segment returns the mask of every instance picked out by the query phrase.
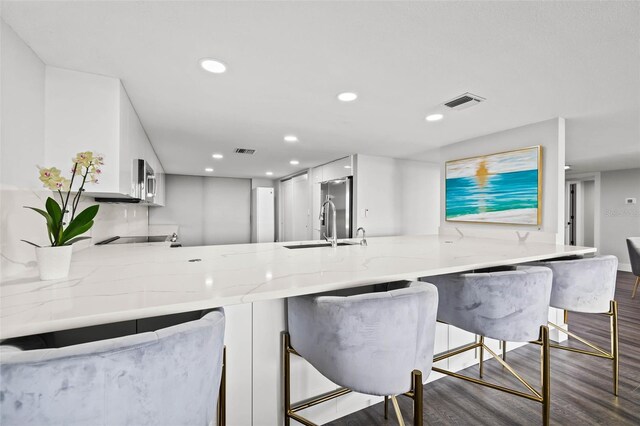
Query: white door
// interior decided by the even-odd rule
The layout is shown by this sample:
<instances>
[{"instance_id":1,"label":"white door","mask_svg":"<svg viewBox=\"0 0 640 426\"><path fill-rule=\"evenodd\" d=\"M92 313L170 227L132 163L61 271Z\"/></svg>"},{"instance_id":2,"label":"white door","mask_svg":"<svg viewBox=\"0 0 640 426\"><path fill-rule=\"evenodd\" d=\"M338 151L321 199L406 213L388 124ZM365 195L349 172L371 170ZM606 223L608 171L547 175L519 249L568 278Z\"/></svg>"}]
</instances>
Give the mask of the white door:
<instances>
[{"instance_id":1,"label":"white door","mask_svg":"<svg viewBox=\"0 0 640 426\"><path fill-rule=\"evenodd\" d=\"M285 181L281 183L282 201L282 219L281 224L283 231L283 237L284 241L301 241L311 239L309 225L310 199L308 178L308 174L304 174Z\"/></svg>"}]
</instances>

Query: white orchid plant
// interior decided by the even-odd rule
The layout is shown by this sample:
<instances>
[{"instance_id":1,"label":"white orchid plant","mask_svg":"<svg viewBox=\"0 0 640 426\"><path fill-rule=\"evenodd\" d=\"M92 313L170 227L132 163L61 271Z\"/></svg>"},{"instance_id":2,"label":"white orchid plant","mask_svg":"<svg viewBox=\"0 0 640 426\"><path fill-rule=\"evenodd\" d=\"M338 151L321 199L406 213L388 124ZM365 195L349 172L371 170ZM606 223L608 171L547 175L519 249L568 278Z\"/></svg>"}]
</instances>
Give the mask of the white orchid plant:
<instances>
[{"instance_id":1,"label":"white orchid plant","mask_svg":"<svg viewBox=\"0 0 640 426\"><path fill-rule=\"evenodd\" d=\"M45 210L33 207L24 206L38 213L44 217L46 221L48 236L52 247L70 245L78 241L89 238L80 236L90 230L94 223L94 219L98 212L99 206L95 205L86 208L76 215L86 182L97 184L101 171L100 167L104 164L103 157L90 151L78 153L72 160L74 165L71 171L71 178L69 179L61 175L61 171L55 167L47 168L38 167L40 175L39 179L45 187L58 193L60 200L60 204L53 197L48 197L45 203ZM70 197L75 179L82 180L75 196ZM65 222L66 215L70 214L69 223ZM28 241L21 240L29 244L40 247L36 244Z\"/></svg>"}]
</instances>

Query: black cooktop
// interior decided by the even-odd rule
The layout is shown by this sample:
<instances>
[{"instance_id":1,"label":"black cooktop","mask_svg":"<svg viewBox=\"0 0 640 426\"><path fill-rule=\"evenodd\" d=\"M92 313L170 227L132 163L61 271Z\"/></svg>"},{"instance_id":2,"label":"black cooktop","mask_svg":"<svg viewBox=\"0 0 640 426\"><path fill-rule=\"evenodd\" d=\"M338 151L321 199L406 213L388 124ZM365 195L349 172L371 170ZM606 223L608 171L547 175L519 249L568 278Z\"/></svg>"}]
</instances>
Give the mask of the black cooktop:
<instances>
[{"instance_id":1,"label":"black cooktop","mask_svg":"<svg viewBox=\"0 0 640 426\"><path fill-rule=\"evenodd\" d=\"M96 243L96 245L117 244L146 243L159 242L169 242L171 237L167 235L160 235L156 236L115 236Z\"/></svg>"}]
</instances>

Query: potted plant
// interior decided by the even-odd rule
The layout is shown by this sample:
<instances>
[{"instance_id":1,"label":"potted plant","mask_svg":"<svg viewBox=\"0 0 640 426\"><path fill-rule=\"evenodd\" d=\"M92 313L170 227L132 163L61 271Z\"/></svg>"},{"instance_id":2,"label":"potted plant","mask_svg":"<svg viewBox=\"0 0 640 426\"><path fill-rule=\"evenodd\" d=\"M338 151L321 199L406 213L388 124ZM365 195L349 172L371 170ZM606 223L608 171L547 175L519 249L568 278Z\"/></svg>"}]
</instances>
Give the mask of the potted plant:
<instances>
[{"instance_id":1,"label":"potted plant","mask_svg":"<svg viewBox=\"0 0 640 426\"><path fill-rule=\"evenodd\" d=\"M101 172L100 168L103 164L103 158L89 151L78 153L73 160L74 165L71 171L71 179L61 176L61 171L55 167L47 168L39 168L40 175L39 179L45 187L58 193L60 202L51 197L47 198L44 210L38 208L25 206L45 217L50 246L41 246L25 240L21 240L36 247L36 254L41 280L47 280L65 278L69 272L73 243L90 238L80 236L91 229L94 223L94 219L98 212L99 206L95 204L77 213L86 182L98 183L98 176ZM82 181L75 195L71 197L72 188L77 179Z\"/></svg>"}]
</instances>

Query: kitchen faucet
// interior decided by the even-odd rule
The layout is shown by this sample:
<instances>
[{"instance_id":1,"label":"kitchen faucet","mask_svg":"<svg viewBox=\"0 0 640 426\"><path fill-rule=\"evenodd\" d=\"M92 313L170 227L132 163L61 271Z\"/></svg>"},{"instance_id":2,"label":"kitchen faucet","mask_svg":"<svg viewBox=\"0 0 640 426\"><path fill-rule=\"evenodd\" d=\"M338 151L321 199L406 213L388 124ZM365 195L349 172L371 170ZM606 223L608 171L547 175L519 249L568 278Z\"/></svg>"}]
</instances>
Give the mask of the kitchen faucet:
<instances>
[{"instance_id":1,"label":"kitchen faucet","mask_svg":"<svg viewBox=\"0 0 640 426\"><path fill-rule=\"evenodd\" d=\"M330 241L333 248L337 247L337 232L336 215L336 211L335 204L331 200L327 200L322 204L319 219L322 220L325 213L325 207L328 203L333 214L332 218L332 222L331 239L325 235L327 234L323 232L323 236L326 241Z\"/></svg>"},{"instance_id":2,"label":"kitchen faucet","mask_svg":"<svg viewBox=\"0 0 640 426\"><path fill-rule=\"evenodd\" d=\"M361 242L360 240L360 245L363 246L367 246L366 235L365 230L363 227L359 227L356 232L356 239L358 236L360 231L362 231L363 236Z\"/></svg>"}]
</instances>

